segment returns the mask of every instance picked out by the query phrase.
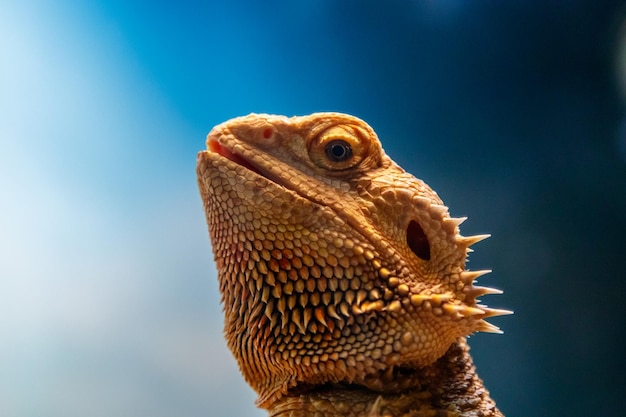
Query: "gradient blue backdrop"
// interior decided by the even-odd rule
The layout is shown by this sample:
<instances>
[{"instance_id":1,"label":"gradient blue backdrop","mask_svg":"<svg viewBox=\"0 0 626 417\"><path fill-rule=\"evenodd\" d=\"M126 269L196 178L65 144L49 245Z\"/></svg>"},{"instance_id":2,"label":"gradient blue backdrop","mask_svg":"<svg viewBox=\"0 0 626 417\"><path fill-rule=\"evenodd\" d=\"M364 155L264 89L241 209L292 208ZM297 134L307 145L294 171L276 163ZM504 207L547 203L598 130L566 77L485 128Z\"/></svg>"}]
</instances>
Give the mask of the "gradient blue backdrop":
<instances>
[{"instance_id":1,"label":"gradient blue backdrop","mask_svg":"<svg viewBox=\"0 0 626 417\"><path fill-rule=\"evenodd\" d=\"M232 1L219 3L99 1L5 1L0 4L0 415L7 417L263 416L253 405L254 393L244 384L221 336L222 321L214 266L195 178L195 156L212 126L231 117L258 111L291 115L330 110L353 113L369 122L378 132L392 158L436 189L455 215L471 217L462 227L464 234L493 233L471 257L471 267L496 270L481 282L505 289L506 294L487 301L491 306L515 309L516 316L493 320L507 332L502 336L480 334L470 339L480 373L507 416L556 416L625 415L626 369L622 334L626 326L623 304L626 293L626 124L622 122L626 56L623 2L576 0L571 2L458 0L402 1Z\"/></svg>"}]
</instances>

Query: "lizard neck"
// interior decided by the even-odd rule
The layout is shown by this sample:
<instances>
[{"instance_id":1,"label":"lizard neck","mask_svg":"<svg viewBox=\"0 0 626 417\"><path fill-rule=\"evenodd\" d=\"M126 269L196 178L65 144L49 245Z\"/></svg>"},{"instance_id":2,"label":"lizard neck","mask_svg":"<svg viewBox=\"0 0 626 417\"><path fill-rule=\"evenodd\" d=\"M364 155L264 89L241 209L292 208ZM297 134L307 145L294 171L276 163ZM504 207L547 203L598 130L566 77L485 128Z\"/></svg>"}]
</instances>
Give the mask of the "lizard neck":
<instances>
[{"instance_id":1,"label":"lizard neck","mask_svg":"<svg viewBox=\"0 0 626 417\"><path fill-rule=\"evenodd\" d=\"M317 415L328 417L355 417L359 416L382 417L436 416L441 417L503 417L491 398L481 379L477 375L465 338L461 338L450 347L444 356L431 365L417 370L396 370L394 375L386 375L395 383L378 388L352 384L329 384L291 392L273 404L269 412L270 417L295 417Z\"/></svg>"}]
</instances>

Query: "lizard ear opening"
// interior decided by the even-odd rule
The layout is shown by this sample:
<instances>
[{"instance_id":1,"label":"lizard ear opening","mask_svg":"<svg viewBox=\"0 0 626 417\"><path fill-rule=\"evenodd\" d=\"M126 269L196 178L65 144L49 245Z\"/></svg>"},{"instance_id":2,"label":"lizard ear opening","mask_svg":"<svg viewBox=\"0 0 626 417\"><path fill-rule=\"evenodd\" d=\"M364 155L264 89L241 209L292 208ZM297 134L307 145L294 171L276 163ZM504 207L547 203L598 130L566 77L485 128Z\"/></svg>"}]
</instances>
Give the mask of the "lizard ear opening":
<instances>
[{"instance_id":1,"label":"lizard ear opening","mask_svg":"<svg viewBox=\"0 0 626 417\"><path fill-rule=\"evenodd\" d=\"M415 221L411 220L407 228L407 243L412 252L421 259L426 261L430 260L430 245L427 237L424 231L420 225Z\"/></svg>"}]
</instances>

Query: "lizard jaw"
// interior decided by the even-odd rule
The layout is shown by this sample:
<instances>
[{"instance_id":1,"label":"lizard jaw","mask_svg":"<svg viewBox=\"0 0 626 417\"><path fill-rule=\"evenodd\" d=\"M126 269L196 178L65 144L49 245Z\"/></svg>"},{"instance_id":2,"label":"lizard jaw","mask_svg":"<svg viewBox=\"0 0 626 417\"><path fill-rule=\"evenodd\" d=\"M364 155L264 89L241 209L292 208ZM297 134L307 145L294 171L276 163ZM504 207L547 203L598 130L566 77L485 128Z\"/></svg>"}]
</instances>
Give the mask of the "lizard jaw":
<instances>
[{"instance_id":1,"label":"lizard jaw","mask_svg":"<svg viewBox=\"0 0 626 417\"><path fill-rule=\"evenodd\" d=\"M269 178L248 160L242 156L232 151L228 148L221 144L220 144L218 140L210 137L207 142L208 150L221 156L255 173L264 177Z\"/></svg>"},{"instance_id":2,"label":"lizard jaw","mask_svg":"<svg viewBox=\"0 0 626 417\"><path fill-rule=\"evenodd\" d=\"M237 165L236 166L227 168L235 170L242 168L247 172L252 172L270 183L270 184L281 188L308 200L316 204L316 201L308 196L300 192L296 186L270 170L262 167L259 161L254 161L255 158L250 156L244 156L242 152L237 152L235 149L239 148L240 143L225 145L221 139L224 134L220 131L213 131L208 135L207 142L207 151L201 151L198 155L199 160L206 158L211 158L216 155ZM247 153L253 153L254 149L246 149Z\"/></svg>"}]
</instances>

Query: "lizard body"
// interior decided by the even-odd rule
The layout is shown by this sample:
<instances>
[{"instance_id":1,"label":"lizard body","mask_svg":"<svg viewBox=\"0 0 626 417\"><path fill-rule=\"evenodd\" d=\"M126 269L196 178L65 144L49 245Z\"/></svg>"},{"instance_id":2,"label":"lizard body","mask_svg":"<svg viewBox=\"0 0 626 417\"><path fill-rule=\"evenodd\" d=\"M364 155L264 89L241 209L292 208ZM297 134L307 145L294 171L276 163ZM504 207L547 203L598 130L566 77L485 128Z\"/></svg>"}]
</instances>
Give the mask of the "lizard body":
<instances>
[{"instance_id":1,"label":"lizard body","mask_svg":"<svg viewBox=\"0 0 626 417\"><path fill-rule=\"evenodd\" d=\"M207 137L207 150L198 154L197 174L215 257L225 315L225 337L246 380L258 394L257 406L267 409L271 416L502 416L475 371L464 336L475 331L499 332L498 328L483 319L511 312L478 305L476 297L501 291L473 285L474 280L488 271L467 271L464 265L470 245L488 236L463 237L457 228L464 218L452 218L436 193L420 180L405 172L385 154L375 133L363 120L341 113L318 113L297 118L252 114L217 125Z\"/></svg>"}]
</instances>

